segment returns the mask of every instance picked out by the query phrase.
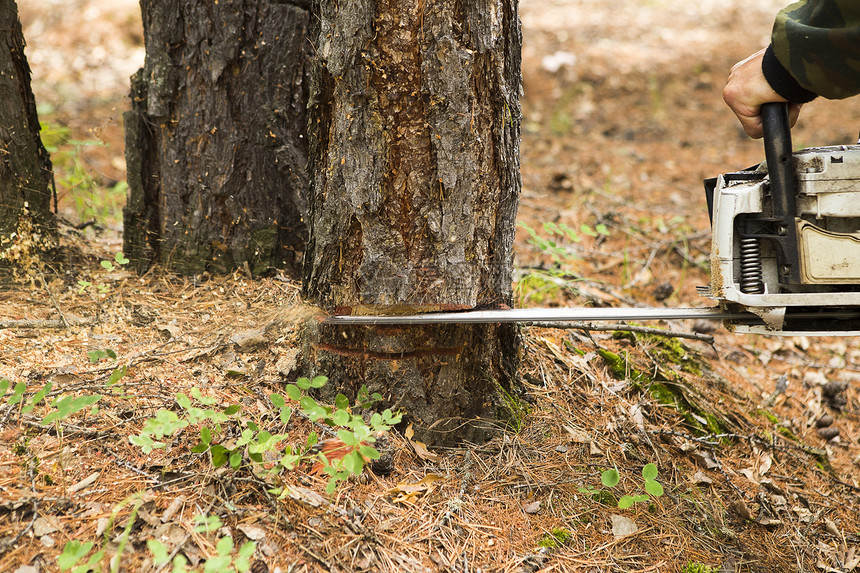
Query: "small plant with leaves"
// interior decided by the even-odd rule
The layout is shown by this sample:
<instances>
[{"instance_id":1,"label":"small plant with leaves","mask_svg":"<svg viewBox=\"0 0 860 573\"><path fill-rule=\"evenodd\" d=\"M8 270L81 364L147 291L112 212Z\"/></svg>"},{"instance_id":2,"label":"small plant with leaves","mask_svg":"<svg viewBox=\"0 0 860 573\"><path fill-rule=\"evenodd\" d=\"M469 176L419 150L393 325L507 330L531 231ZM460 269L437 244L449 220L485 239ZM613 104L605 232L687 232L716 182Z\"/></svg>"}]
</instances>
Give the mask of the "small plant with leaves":
<instances>
[{"instance_id":1,"label":"small plant with leaves","mask_svg":"<svg viewBox=\"0 0 860 573\"><path fill-rule=\"evenodd\" d=\"M564 223L547 222L543 223L542 228L546 237L543 236L530 226L521 222L519 226L524 229L529 236L528 242L534 246L537 250L551 256L555 264L559 265L577 258L570 245L582 242L582 236L596 237L611 235L607 225L601 223L594 226L583 224L577 230Z\"/></svg>"},{"instance_id":2,"label":"small plant with leaves","mask_svg":"<svg viewBox=\"0 0 860 573\"><path fill-rule=\"evenodd\" d=\"M1 379L0 384L0 399L5 399L8 406L19 406L21 414L28 414L45 401L53 386L51 382L47 382L41 389L37 391L27 401L27 387L25 383L19 382L13 385L8 379ZM62 396L51 401L48 413L42 418L41 423L45 425L64 420L75 414L92 406L104 397L97 394L96 395Z\"/></svg>"},{"instance_id":3,"label":"small plant with leaves","mask_svg":"<svg viewBox=\"0 0 860 573\"><path fill-rule=\"evenodd\" d=\"M129 263L129 259L124 256L122 252L117 252L114 258L114 262L106 260L102 260L100 264L106 272L113 272L119 268L115 265L123 266ZM88 289L95 288L99 293L104 294L109 292L110 288L106 283L102 282L95 283L80 279L77 282L79 286L78 292L82 293Z\"/></svg>"},{"instance_id":4,"label":"small plant with leaves","mask_svg":"<svg viewBox=\"0 0 860 573\"><path fill-rule=\"evenodd\" d=\"M247 541L236 550L234 556L234 539L230 536L223 536L216 541L215 546L216 554L208 558L203 565L203 573L244 573L251 570L251 559L256 549L256 543L252 541ZM195 524L194 533L208 535L217 531L224 525L218 516L196 515L194 519ZM170 561L170 553L166 545L159 540L151 539L146 542L148 548L153 557L154 565L160 569ZM184 573L190 570L187 559L182 555L176 555L171 564L173 573Z\"/></svg>"},{"instance_id":5,"label":"small plant with leaves","mask_svg":"<svg viewBox=\"0 0 860 573\"><path fill-rule=\"evenodd\" d=\"M211 407L199 408L195 403L205 406L214 406L216 399L203 396L200 390L195 387L190 391L191 397L183 393L176 393L176 403L185 411L182 417L168 409L159 409L154 417L147 420L141 433L129 438L131 443L142 448L145 454L164 447L168 444L160 440L173 435L189 425L200 425L201 442L191 450L199 454L213 449L213 462L218 468L226 463L227 450L223 446L219 449L215 448L218 444L213 441L213 436L221 432L221 424L239 411L240 407L234 404L218 412Z\"/></svg>"},{"instance_id":6,"label":"small plant with leaves","mask_svg":"<svg viewBox=\"0 0 860 573\"><path fill-rule=\"evenodd\" d=\"M644 466L642 471L644 494L624 495L617 501L617 508L622 509L628 509L637 503L649 501L651 497L660 497L665 493L661 484L657 481L658 471L657 466L651 462ZM603 486L609 489L615 488L620 483L620 475L617 469L611 468L601 473L601 482ZM608 500L614 501L615 497L606 490L596 490L592 488L579 488L580 492L588 494L605 504Z\"/></svg>"},{"instance_id":7,"label":"small plant with leaves","mask_svg":"<svg viewBox=\"0 0 860 573\"><path fill-rule=\"evenodd\" d=\"M91 364L97 364L103 360L108 359L115 361L117 360L117 355L113 350L108 348L109 349L98 349L87 352L88 358ZM107 388L113 386L128 374L128 367L124 365L121 365L113 369L105 385Z\"/></svg>"},{"instance_id":8,"label":"small plant with leaves","mask_svg":"<svg viewBox=\"0 0 860 573\"><path fill-rule=\"evenodd\" d=\"M108 144L97 139L79 139L72 137L72 131L69 127L49 121L42 121L40 135L46 149L51 155L59 195L63 201L67 196L71 200L80 221L93 221L100 224L110 223L122 220L122 207L127 191L127 183L123 181L107 186L93 170L86 159L87 150ZM50 117L54 110L49 108L48 112L39 111L40 117Z\"/></svg>"},{"instance_id":9,"label":"small plant with leaves","mask_svg":"<svg viewBox=\"0 0 860 573\"><path fill-rule=\"evenodd\" d=\"M330 460L321 452L317 454L324 465L323 470L329 477L327 492L332 493L338 484L353 475L361 474L366 462L380 458L380 452L370 444L376 443L377 437L388 431L403 419L399 413L392 413L390 409L372 414L368 422L364 421L363 417L353 412L347 397L341 393L336 397L334 407L322 406L305 393L312 389L320 388L328 382L328 377L318 376L313 379L301 378L294 384L287 385L286 392L288 398L298 403L301 411L312 421L321 421L325 424L341 428L336 432L338 440L343 444L336 459ZM355 409L367 409L383 398L379 393L370 394L366 387L362 387L357 396ZM276 406L280 407L282 419L285 415L286 402L282 396L274 394L269 397Z\"/></svg>"},{"instance_id":10,"label":"small plant with leaves","mask_svg":"<svg viewBox=\"0 0 860 573\"><path fill-rule=\"evenodd\" d=\"M192 388L189 396L183 393L176 394L176 402L183 412L179 414L171 410L159 409L154 417L147 420L140 434L129 437L130 442L148 453L167 445L164 439L188 427L195 427L199 433L199 441L192 449L193 453L208 454L215 468L227 465L236 470L246 466L257 475L271 475L294 469L301 461L317 459L323 463L323 471L329 476L328 491L333 492L338 483L362 472L367 461L379 458L380 454L372 445L378 437L400 422L401 416L388 410L373 414L367 423L360 415L353 413L353 409L366 409L383 398L378 394L370 395L365 387L359 392L355 405L350 407L349 400L342 394L337 396L334 407L322 405L306 393L311 390L321 388L329 381L325 376L319 376L312 379L302 378L286 386L286 396L274 393L268 396L278 412L281 423L285 426L290 422L295 402L298 409L308 420L339 428L335 433L343 445L340 451L343 455L331 460L313 449L319 439L313 431L302 446L286 445L287 434L272 433L261 428L255 421L244 419L240 416L241 406L231 405L221 410L215 410L216 399L201 395L199 388ZM223 424L229 421L244 425L238 440L226 441L221 438ZM283 490L272 490L281 495Z\"/></svg>"},{"instance_id":11,"label":"small plant with leaves","mask_svg":"<svg viewBox=\"0 0 860 573\"><path fill-rule=\"evenodd\" d=\"M58 567L62 571L70 571L70 573L85 573L102 570L100 564L106 556L106 548L109 544L114 522L121 511L131 504L131 511L116 548L116 552L110 562L110 572L115 573L120 570L121 558L129 539L132 529L145 496L144 492L137 492L116 505L111 512L101 545L95 553L90 554L96 544L90 541L82 542L75 540L70 540L64 545L62 554L57 558Z\"/></svg>"}]
</instances>

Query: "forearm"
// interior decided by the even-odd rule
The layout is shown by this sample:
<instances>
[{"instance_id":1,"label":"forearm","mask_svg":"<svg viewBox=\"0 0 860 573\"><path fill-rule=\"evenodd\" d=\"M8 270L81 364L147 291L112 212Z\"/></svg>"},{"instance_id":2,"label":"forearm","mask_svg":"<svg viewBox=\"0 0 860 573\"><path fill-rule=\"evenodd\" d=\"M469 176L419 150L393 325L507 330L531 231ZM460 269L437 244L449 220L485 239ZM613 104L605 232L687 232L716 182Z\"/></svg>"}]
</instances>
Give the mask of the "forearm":
<instances>
[{"instance_id":1,"label":"forearm","mask_svg":"<svg viewBox=\"0 0 860 573\"><path fill-rule=\"evenodd\" d=\"M802 0L787 7L778 13L773 27L771 48L763 61L765 75L775 90L790 101L801 103L812 99L811 95L820 95L829 99L842 99L860 93L860 3L855 0Z\"/></svg>"}]
</instances>

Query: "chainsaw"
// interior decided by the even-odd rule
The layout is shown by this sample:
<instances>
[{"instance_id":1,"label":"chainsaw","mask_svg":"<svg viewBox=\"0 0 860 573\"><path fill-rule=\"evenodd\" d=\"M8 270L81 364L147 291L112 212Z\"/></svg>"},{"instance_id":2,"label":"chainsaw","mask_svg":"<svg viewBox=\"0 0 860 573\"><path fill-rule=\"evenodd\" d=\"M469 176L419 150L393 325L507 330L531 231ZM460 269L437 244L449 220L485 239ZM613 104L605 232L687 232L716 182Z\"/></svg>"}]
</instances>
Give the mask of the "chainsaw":
<instances>
[{"instance_id":1,"label":"chainsaw","mask_svg":"<svg viewBox=\"0 0 860 573\"><path fill-rule=\"evenodd\" d=\"M792 153L787 104L767 104L762 107L764 134L765 162L757 166L705 180L705 191L712 229L710 284L697 289L701 296L717 301L717 306L698 308L560 308L478 309L450 312L356 314L331 316L326 321L339 324L394 325L460 323L518 323L550 325L573 322L675 320L722 320L729 331L759 334L845 336L860 335L860 145L811 148Z\"/></svg>"}]
</instances>

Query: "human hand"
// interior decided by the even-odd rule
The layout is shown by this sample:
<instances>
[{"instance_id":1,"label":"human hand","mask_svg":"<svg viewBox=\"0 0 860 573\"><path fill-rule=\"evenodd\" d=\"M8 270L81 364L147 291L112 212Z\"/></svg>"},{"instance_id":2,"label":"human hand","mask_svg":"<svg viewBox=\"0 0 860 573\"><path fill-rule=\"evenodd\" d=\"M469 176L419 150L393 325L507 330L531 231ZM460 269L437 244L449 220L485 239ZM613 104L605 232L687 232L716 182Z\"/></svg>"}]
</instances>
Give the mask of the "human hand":
<instances>
[{"instance_id":1,"label":"human hand","mask_svg":"<svg viewBox=\"0 0 860 573\"><path fill-rule=\"evenodd\" d=\"M746 134L755 139L761 138L763 134L761 111L761 105L765 103L778 102L786 102L787 100L774 91L766 79L762 71L762 60L765 48L732 66L723 94L725 101L738 118ZM792 104L788 105L790 127L795 125L800 111L801 104Z\"/></svg>"}]
</instances>

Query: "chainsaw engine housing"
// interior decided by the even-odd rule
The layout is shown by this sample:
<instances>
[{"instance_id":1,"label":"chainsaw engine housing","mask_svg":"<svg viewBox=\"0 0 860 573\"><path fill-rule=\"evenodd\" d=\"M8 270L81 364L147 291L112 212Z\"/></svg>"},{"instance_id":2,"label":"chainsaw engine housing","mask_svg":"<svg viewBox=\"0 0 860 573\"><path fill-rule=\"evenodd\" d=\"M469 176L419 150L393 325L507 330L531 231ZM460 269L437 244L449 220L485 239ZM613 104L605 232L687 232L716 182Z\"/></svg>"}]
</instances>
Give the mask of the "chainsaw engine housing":
<instances>
[{"instance_id":1,"label":"chainsaw engine housing","mask_svg":"<svg viewBox=\"0 0 860 573\"><path fill-rule=\"evenodd\" d=\"M723 175L705 182L712 223L711 288L702 290L704 295L717 299L726 310L747 310L762 319L727 323L728 328L740 332L797 335L860 335L860 177L860 145L807 148L787 156L785 189L778 189L765 163L753 168ZM779 193L788 193L789 197L781 198Z\"/></svg>"}]
</instances>

